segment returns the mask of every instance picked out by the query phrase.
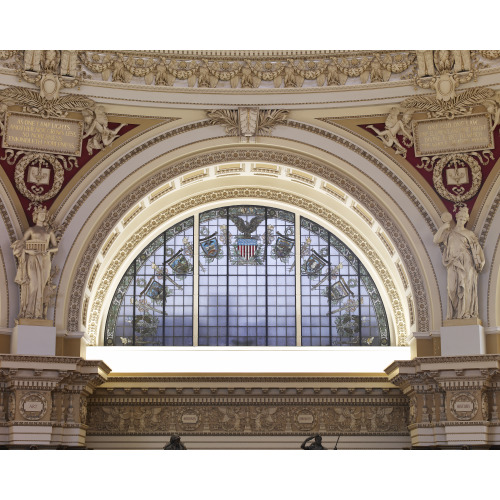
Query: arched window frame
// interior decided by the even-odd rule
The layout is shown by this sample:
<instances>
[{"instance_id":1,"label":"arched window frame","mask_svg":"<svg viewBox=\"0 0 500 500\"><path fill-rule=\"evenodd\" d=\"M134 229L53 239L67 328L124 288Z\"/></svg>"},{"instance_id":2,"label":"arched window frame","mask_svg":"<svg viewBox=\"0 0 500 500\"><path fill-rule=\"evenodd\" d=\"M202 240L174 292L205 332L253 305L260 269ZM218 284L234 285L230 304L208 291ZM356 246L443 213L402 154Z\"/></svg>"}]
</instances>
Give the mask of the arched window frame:
<instances>
[{"instance_id":1,"label":"arched window frame","mask_svg":"<svg viewBox=\"0 0 500 500\"><path fill-rule=\"evenodd\" d=\"M176 345L189 345L198 346L198 315L198 289L199 267L199 243L200 239L199 228L199 223L200 217L205 211L201 210L194 215L172 226L159 236L158 236L143 249L129 267L122 278L122 282L128 278L132 278L134 273L137 271L136 266L137 259L154 246L158 239L163 237L163 235L173 231L188 220L192 220L193 234L193 284L193 308L194 314L190 315L193 319L193 343ZM301 331L302 322L301 299L302 294L297 292L300 287L301 279L300 265L301 255L296 251L296 259L295 266L296 272L296 345L300 347L302 338ZM343 247L348 258L356 260L361 271L362 269L362 276L368 278L371 282L372 288L378 296L378 302L382 304L382 300L370 275L359 259L350 248L336 236L325 228L321 228L328 233L337 246ZM385 320L385 330L382 336L383 340L382 345L389 345L390 341L389 328L385 309L382 305L382 313L378 315L380 320L382 314ZM294 214L296 222L295 227L302 228L301 220L307 220L301 213L295 212ZM117 345L109 340L109 314L105 330L105 345ZM295 232L295 248L301 248L301 230ZM321 225L313 221L307 221L311 224L321 227ZM110 310L115 302L116 292L110 308ZM240 206L251 206L249 205L241 204ZM135 344L135 340L130 344ZM225 205L224 209L229 208ZM372 345L368 343L364 345Z\"/></svg>"}]
</instances>

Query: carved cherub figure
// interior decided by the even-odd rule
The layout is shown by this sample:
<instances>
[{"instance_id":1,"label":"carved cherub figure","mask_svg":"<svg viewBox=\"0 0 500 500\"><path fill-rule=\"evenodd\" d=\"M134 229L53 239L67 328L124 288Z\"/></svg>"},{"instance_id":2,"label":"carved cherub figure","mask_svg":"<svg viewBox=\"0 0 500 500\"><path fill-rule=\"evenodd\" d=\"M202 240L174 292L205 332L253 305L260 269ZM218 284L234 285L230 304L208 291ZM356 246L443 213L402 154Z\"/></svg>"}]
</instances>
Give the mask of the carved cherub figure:
<instances>
[{"instance_id":1,"label":"carved cherub figure","mask_svg":"<svg viewBox=\"0 0 500 500\"><path fill-rule=\"evenodd\" d=\"M245 61L244 65L242 65L241 70L241 87L244 88L253 88L254 86L252 71L250 65L249 61Z\"/></svg>"},{"instance_id":2,"label":"carved cherub figure","mask_svg":"<svg viewBox=\"0 0 500 500\"><path fill-rule=\"evenodd\" d=\"M399 141L396 135L403 135L403 144L409 148L413 143L413 137L409 126L414 111L410 109L405 110L401 119L399 119L400 109L396 107L392 107L385 123L385 130L381 131L371 125L367 127L375 131L377 135L387 147L395 146L396 153L406 157L406 150Z\"/></svg>"},{"instance_id":3,"label":"carved cherub figure","mask_svg":"<svg viewBox=\"0 0 500 500\"><path fill-rule=\"evenodd\" d=\"M60 59L60 55L59 51L55 50L44 50L43 69L50 73L57 73L59 66Z\"/></svg>"},{"instance_id":4,"label":"carved cherub figure","mask_svg":"<svg viewBox=\"0 0 500 500\"><path fill-rule=\"evenodd\" d=\"M451 71L452 67L453 69L454 59L453 52L449 50L438 50L434 52L434 63L437 70L441 73Z\"/></svg>"},{"instance_id":5,"label":"carved cherub figure","mask_svg":"<svg viewBox=\"0 0 500 500\"><path fill-rule=\"evenodd\" d=\"M170 85L169 79L169 75L167 69L166 60L162 57L160 61L156 67L156 71L155 82L156 85Z\"/></svg>"},{"instance_id":6,"label":"carved cherub figure","mask_svg":"<svg viewBox=\"0 0 500 500\"><path fill-rule=\"evenodd\" d=\"M370 72L370 76L371 82L380 82L384 81L384 76L382 70L382 66L379 55L378 54L372 59L371 63Z\"/></svg>"},{"instance_id":7,"label":"carved cherub figure","mask_svg":"<svg viewBox=\"0 0 500 500\"><path fill-rule=\"evenodd\" d=\"M83 138L91 137L90 138L87 144L87 150L90 155L94 149L98 150L106 147L113 142L117 136L120 129L127 124L120 124L116 129L112 130L108 128L108 120L103 106L96 106L94 110L88 109L83 110L82 112L84 119L84 133Z\"/></svg>"},{"instance_id":8,"label":"carved cherub figure","mask_svg":"<svg viewBox=\"0 0 500 500\"><path fill-rule=\"evenodd\" d=\"M287 87L296 87L297 85L296 77L294 68L293 64L293 60L288 60L288 64L285 66L284 71L284 86Z\"/></svg>"},{"instance_id":9,"label":"carved cherub figure","mask_svg":"<svg viewBox=\"0 0 500 500\"><path fill-rule=\"evenodd\" d=\"M199 65L198 80L198 87L202 88L204 87L208 88L211 86L210 83L210 71L206 62L204 60L200 66Z\"/></svg>"},{"instance_id":10,"label":"carved cherub figure","mask_svg":"<svg viewBox=\"0 0 500 500\"><path fill-rule=\"evenodd\" d=\"M492 99L485 100L483 104L486 108L487 112L492 116L493 122L491 130L494 131L500 121L500 95L497 91Z\"/></svg>"}]
</instances>

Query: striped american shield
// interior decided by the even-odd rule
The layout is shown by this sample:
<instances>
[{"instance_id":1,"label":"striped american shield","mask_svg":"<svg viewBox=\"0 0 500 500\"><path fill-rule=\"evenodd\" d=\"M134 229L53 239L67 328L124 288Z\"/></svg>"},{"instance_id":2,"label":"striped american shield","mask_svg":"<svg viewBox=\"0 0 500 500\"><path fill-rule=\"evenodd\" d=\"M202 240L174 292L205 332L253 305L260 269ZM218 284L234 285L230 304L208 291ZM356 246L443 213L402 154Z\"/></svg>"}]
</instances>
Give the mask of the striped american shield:
<instances>
[{"instance_id":1,"label":"striped american shield","mask_svg":"<svg viewBox=\"0 0 500 500\"><path fill-rule=\"evenodd\" d=\"M247 260L255 256L256 248L257 248L258 240L254 239L250 239L245 238L245 239L237 239L238 250L241 257Z\"/></svg>"}]
</instances>

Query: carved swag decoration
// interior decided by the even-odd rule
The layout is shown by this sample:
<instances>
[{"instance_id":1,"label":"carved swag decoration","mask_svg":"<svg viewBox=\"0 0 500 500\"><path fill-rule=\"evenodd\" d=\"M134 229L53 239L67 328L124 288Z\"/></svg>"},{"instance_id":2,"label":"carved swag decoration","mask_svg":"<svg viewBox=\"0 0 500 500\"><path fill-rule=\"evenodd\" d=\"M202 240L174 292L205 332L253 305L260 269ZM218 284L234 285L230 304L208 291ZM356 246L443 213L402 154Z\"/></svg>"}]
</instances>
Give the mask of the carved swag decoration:
<instances>
[{"instance_id":1,"label":"carved swag decoration","mask_svg":"<svg viewBox=\"0 0 500 500\"><path fill-rule=\"evenodd\" d=\"M243 52L212 53L207 51L186 53L159 51L86 51L0 51L0 60L6 61L3 66L15 69L27 82L31 71L38 73L41 69L54 72L57 68L64 77L63 87L78 85L81 79L90 78L95 75L106 81L163 86L177 86L193 88L238 88L242 89L319 87L386 82L399 76L402 80L424 76L426 66L428 74L432 74L434 64L442 69L450 65L446 54L439 55L435 64L433 51L350 51L270 52L263 53ZM453 52L455 59L460 59L455 68L472 66L478 69L488 66L487 61L500 58L500 51L434 51L438 53Z\"/></svg>"}]
</instances>

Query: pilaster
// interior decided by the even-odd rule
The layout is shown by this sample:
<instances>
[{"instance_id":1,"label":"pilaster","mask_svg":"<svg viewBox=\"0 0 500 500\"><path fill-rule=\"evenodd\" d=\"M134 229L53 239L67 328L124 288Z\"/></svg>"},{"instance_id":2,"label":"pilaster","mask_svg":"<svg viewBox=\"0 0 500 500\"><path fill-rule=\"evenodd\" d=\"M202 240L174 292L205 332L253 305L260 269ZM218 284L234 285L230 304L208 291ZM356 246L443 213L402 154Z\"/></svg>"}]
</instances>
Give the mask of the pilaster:
<instances>
[{"instance_id":1,"label":"pilaster","mask_svg":"<svg viewBox=\"0 0 500 500\"><path fill-rule=\"evenodd\" d=\"M410 403L409 414L409 429L413 447L488 447L500 445L500 433L498 407L500 395L500 355L484 355L479 356L429 357L416 358L410 361L396 361L385 370L391 382L398 386L409 399Z\"/></svg>"},{"instance_id":2,"label":"pilaster","mask_svg":"<svg viewBox=\"0 0 500 500\"><path fill-rule=\"evenodd\" d=\"M89 361L75 357L0 355L0 445L9 447L30 446L55 447L59 446L72 447L84 447L87 427L87 400L96 387L105 382L111 370L101 361Z\"/></svg>"}]
</instances>

